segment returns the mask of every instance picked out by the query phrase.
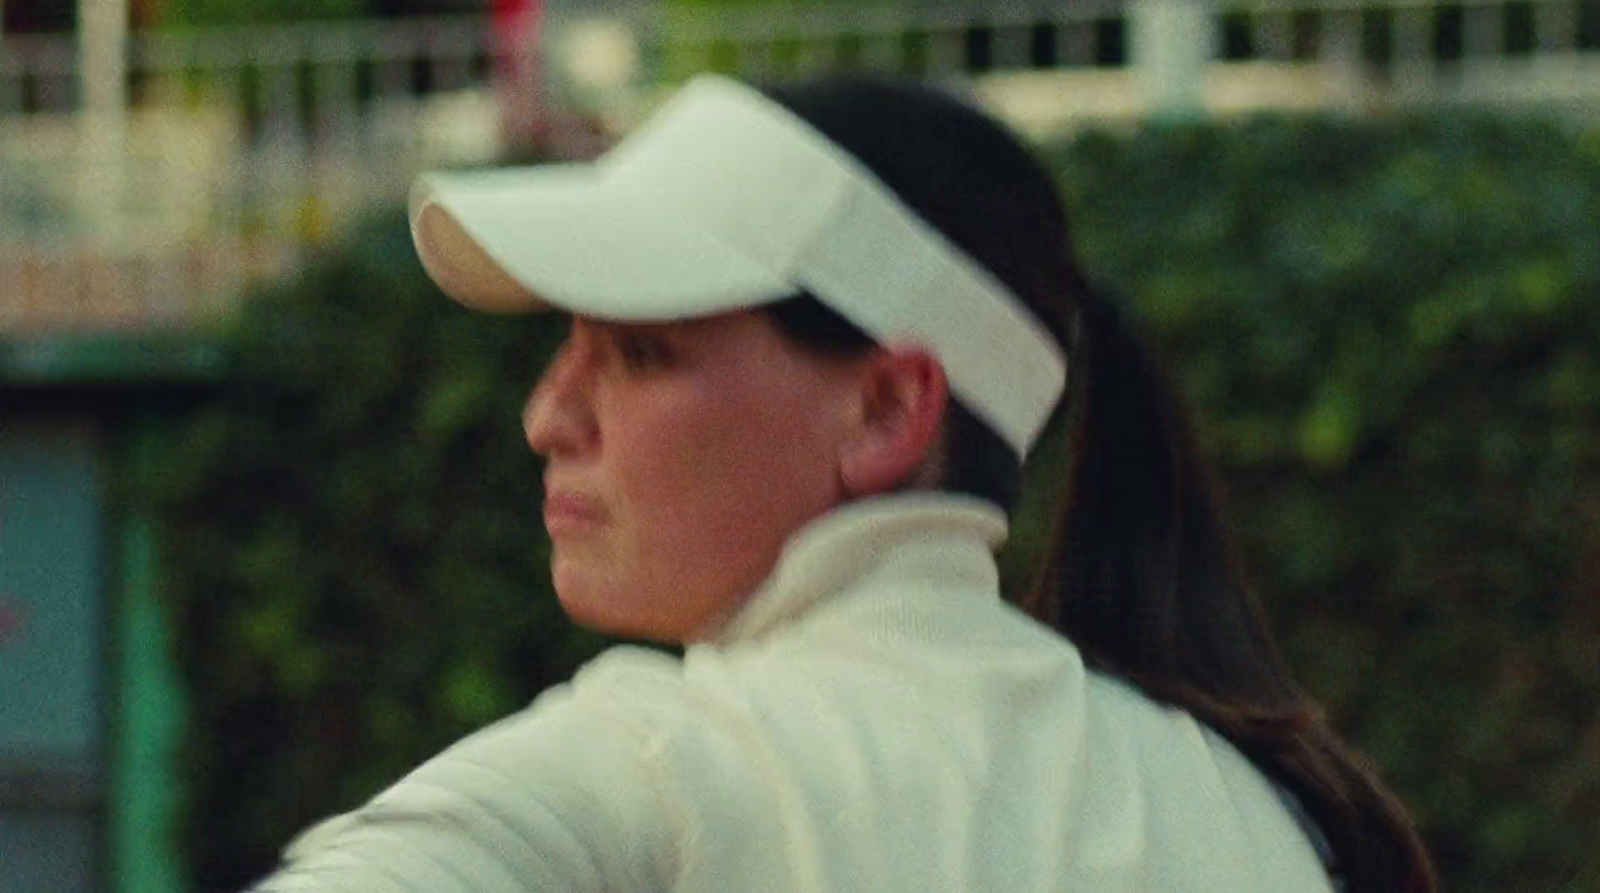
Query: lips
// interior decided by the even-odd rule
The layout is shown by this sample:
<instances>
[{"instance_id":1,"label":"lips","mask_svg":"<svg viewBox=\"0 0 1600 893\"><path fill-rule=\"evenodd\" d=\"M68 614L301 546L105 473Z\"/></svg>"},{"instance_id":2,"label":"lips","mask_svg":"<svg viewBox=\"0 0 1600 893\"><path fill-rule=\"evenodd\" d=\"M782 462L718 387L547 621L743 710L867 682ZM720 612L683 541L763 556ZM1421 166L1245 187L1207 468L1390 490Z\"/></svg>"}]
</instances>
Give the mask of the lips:
<instances>
[{"instance_id":1,"label":"lips","mask_svg":"<svg viewBox=\"0 0 1600 893\"><path fill-rule=\"evenodd\" d=\"M580 532L597 526L604 515L597 501L574 491L551 489L546 492L543 510L545 526L551 537Z\"/></svg>"}]
</instances>

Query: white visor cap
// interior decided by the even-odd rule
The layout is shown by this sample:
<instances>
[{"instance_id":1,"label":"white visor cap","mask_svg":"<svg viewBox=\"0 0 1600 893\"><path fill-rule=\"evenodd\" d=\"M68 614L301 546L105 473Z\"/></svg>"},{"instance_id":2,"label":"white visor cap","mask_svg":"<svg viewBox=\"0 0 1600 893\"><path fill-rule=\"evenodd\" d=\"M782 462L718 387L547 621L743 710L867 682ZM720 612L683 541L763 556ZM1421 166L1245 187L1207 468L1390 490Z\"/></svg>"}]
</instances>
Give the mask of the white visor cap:
<instances>
[{"instance_id":1,"label":"white visor cap","mask_svg":"<svg viewBox=\"0 0 1600 893\"><path fill-rule=\"evenodd\" d=\"M467 306L494 311L557 309L599 319L636 322L667 321L751 308L808 292L882 344L916 343L932 351L942 364L955 397L1025 457L1065 388L1066 360L1055 341L1002 283L911 210L849 153L758 90L723 77L707 75L695 78L639 129L596 162L424 174L412 189L410 219L415 245L425 269L446 294Z\"/></svg>"}]
</instances>

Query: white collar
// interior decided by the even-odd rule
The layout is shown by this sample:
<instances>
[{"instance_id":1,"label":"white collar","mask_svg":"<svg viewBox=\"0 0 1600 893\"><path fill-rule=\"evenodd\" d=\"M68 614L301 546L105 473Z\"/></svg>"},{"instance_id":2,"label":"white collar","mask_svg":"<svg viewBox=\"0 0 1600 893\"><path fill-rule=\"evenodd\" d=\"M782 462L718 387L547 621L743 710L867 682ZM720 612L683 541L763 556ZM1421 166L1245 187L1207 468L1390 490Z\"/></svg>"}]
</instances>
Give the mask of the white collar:
<instances>
[{"instance_id":1,"label":"white collar","mask_svg":"<svg viewBox=\"0 0 1600 893\"><path fill-rule=\"evenodd\" d=\"M974 497L942 492L918 491L861 500L841 506L805 525L789 538L772 572L710 641L713 646L724 647L752 641L788 624L830 598L866 584L920 580L982 589L999 596L993 552L1005 540L1008 527L1005 514L991 503Z\"/></svg>"}]
</instances>

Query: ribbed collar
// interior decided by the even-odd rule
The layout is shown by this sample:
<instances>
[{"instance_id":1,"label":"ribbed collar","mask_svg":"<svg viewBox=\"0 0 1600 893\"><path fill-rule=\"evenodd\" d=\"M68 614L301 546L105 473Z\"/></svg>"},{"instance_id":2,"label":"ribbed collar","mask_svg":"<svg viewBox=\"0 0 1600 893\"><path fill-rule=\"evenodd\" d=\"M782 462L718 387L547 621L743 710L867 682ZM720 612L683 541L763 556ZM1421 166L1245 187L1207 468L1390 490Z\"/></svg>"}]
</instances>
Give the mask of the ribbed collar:
<instances>
[{"instance_id":1,"label":"ribbed collar","mask_svg":"<svg viewBox=\"0 0 1600 893\"><path fill-rule=\"evenodd\" d=\"M889 584L923 581L981 589L999 595L993 552L1007 537L1007 519L1001 509L986 501L956 494L921 491L873 498L846 504L807 524L791 536L768 578L759 586L708 645L726 647L753 641L852 591Z\"/></svg>"}]
</instances>

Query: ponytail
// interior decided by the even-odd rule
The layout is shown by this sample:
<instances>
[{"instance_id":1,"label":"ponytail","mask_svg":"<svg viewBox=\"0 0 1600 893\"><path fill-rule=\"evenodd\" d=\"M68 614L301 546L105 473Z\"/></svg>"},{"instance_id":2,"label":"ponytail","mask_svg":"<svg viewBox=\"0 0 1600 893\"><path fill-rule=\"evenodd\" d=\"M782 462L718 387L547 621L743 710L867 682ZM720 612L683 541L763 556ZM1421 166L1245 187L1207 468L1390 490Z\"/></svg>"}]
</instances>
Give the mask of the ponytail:
<instances>
[{"instance_id":1,"label":"ponytail","mask_svg":"<svg viewBox=\"0 0 1600 893\"><path fill-rule=\"evenodd\" d=\"M1160 702L1183 709L1223 735L1264 772L1295 795L1331 848L1333 867L1349 893L1430 893L1438 887L1424 847L1401 805L1327 725L1317 704L1296 686L1234 556L1218 512L1212 482L1198 457L1177 397L1135 333L1110 304L1085 289L1079 307L1081 332L1073 358L1072 457L1066 494L1056 522L1055 543L1035 589L1023 600L1025 609L1072 640L1092 667L1126 679Z\"/></svg>"}]
</instances>

